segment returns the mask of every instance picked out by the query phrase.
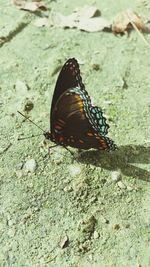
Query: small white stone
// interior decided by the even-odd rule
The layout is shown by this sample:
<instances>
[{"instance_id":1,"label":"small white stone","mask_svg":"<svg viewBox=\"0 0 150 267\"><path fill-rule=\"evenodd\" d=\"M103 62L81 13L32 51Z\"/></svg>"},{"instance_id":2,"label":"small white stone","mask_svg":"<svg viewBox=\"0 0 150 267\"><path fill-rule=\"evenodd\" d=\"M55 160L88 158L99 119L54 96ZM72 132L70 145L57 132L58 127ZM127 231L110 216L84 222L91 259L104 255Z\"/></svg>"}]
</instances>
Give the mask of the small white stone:
<instances>
[{"instance_id":1,"label":"small white stone","mask_svg":"<svg viewBox=\"0 0 150 267\"><path fill-rule=\"evenodd\" d=\"M117 184L119 188L124 189L126 189L126 185L121 181L120 180Z\"/></svg>"},{"instance_id":2,"label":"small white stone","mask_svg":"<svg viewBox=\"0 0 150 267\"><path fill-rule=\"evenodd\" d=\"M107 105L111 105L112 103L112 101L110 100L106 100L103 102Z\"/></svg>"},{"instance_id":3,"label":"small white stone","mask_svg":"<svg viewBox=\"0 0 150 267\"><path fill-rule=\"evenodd\" d=\"M16 90L21 90L23 92L27 92L28 90L28 89L27 85L23 82L19 80L17 80L15 86Z\"/></svg>"},{"instance_id":4,"label":"small white stone","mask_svg":"<svg viewBox=\"0 0 150 267\"><path fill-rule=\"evenodd\" d=\"M117 182L117 181L121 180L121 172L119 171L113 171L111 174L111 176L112 180Z\"/></svg>"},{"instance_id":5,"label":"small white stone","mask_svg":"<svg viewBox=\"0 0 150 267\"><path fill-rule=\"evenodd\" d=\"M63 192L71 192L72 191L72 187L70 185L66 185L68 186L65 186L63 190L65 191Z\"/></svg>"},{"instance_id":6,"label":"small white stone","mask_svg":"<svg viewBox=\"0 0 150 267\"><path fill-rule=\"evenodd\" d=\"M74 176L80 175L80 174L82 170L80 166L78 165L73 165L73 164L69 166L69 171L71 175L71 176L76 177Z\"/></svg>"},{"instance_id":7,"label":"small white stone","mask_svg":"<svg viewBox=\"0 0 150 267\"><path fill-rule=\"evenodd\" d=\"M93 255L91 253L88 257L91 262L93 259Z\"/></svg>"},{"instance_id":8,"label":"small white stone","mask_svg":"<svg viewBox=\"0 0 150 267\"><path fill-rule=\"evenodd\" d=\"M16 229L14 228L10 228L8 231L8 235L10 238L15 236L16 232Z\"/></svg>"},{"instance_id":9,"label":"small white stone","mask_svg":"<svg viewBox=\"0 0 150 267\"><path fill-rule=\"evenodd\" d=\"M29 159L31 160L27 160L24 166L26 170L30 172L34 172L36 169L37 165L35 160L33 159Z\"/></svg>"},{"instance_id":10,"label":"small white stone","mask_svg":"<svg viewBox=\"0 0 150 267\"><path fill-rule=\"evenodd\" d=\"M63 162L63 154L62 156L61 152L57 151L55 151L54 158L56 164L59 164Z\"/></svg>"},{"instance_id":11,"label":"small white stone","mask_svg":"<svg viewBox=\"0 0 150 267\"><path fill-rule=\"evenodd\" d=\"M16 172L16 176L19 178L23 177L22 176L22 171L21 170L17 170Z\"/></svg>"},{"instance_id":12,"label":"small white stone","mask_svg":"<svg viewBox=\"0 0 150 267\"><path fill-rule=\"evenodd\" d=\"M98 239L99 237L99 233L96 231L94 231L93 236L94 239Z\"/></svg>"},{"instance_id":13,"label":"small white stone","mask_svg":"<svg viewBox=\"0 0 150 267\"><path fill-rule=\"evenodd\" d=\"M127 190L129 191L133 191L135 189L133 187L129 186L127 186Z\"/></svg>"}]
</instances>

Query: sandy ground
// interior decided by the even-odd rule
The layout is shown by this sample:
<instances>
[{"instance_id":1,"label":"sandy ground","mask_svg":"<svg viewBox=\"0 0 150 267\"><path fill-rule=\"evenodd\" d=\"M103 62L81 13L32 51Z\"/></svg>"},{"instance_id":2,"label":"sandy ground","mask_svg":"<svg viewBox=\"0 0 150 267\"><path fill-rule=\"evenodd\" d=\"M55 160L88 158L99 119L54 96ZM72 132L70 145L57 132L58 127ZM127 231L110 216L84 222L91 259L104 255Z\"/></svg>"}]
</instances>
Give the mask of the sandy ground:
<instances>
[{"instance_id":1,"label":"sandy ground","mask_svg":"<svg viewBox=\"0 0 150 267\"><path fill-rule=\"evenodd\" d=\"M150 267L150 147L150 90L150 50L134 31L128 36L116 36L111 33L104 32L90 33L68 29L59 29L46 27L40 28L33 25L37 16L18 10L6 0L1 0L0 15L0 37L1 41L0 54L0 134L1 138L0 151L0 266L19 267L109 267ZM29 113L30 118L47 131L49 127L49 113L51 100L59 69L68 57L75 57L81 63L80 67L83 80L94 104L102 107L109 121L110 126L109 137L114 139L119 149L112 153L93 151L86 151L79 155L77 150L73 149L75 157L71 156L69 152L60 147L52 149L50 159L45 157L47 150L43 136L17 141L17 137L23 137L41 133L39 129L24 120L17 112L18 109L23 112L29 101L33 103L34 107ZM94 1L95 6L100 9L104 17L110 19L120 11L130 8L146 16L150 15L149 2L117 0ZM65 15L70 14L75 8L93 4L93 1L47 1L48 7ZM29 171L25 164L30 158L35 160L35 170ZM95 70L92 64L99 64L99 69ZM146 35L146 39L150 42L150 35Z\"/></svg>"}]
</instances>

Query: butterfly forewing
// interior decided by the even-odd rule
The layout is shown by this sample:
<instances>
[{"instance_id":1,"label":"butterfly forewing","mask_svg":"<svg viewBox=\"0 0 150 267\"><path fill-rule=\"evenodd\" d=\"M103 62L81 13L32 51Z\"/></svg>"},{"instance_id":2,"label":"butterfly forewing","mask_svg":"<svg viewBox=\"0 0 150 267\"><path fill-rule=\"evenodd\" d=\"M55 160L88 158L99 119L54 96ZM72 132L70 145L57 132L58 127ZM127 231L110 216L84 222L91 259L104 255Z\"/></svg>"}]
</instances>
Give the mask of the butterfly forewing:
<instances>
[{"instance_id":1,"label":"butterfly forewing","mask_svg":"<svg viewBox=\"0 0 150 267\"><path fill-rule=\"evenodd\" d=\"M57 101L59 98L67 89L80 86L79 87L84 89L84 84L82 83L82 79L80 75L80 72L79 65L76 59L74 58L72 58L68 60L67 61L62 68L58 77L54 91L51 108L51 126L52 124L52 116L53 110L55 106Z\"/></svg>"}]
</instances>

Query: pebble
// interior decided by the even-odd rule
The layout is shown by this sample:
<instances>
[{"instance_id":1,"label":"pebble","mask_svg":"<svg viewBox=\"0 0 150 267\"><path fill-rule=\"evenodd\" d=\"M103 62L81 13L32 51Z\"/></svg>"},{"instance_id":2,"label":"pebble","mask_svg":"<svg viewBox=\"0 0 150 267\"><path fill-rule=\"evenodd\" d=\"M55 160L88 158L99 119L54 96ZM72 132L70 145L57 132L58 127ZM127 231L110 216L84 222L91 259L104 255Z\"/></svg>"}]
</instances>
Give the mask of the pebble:
<instances>
[{"instance_id":1,"label":"pebble","mask_svg":"<svg viewBox=\"0 0 150 267\"><path fill-rule=\"evenodd\" d=\"M28 86L23 82L19 80L17 80L15 84L16 91L17 90L21 90L21 91L26 93L28 90Z\"/></svg>"},{"instance_id":2,"label":"pebble","mask_svg":"<svg viewBox=\"0 0 150 267\"><path fill-rule=\"evenodd\" d=\"M70 185L66 185L68 186L65 186L63 190L65 191L63 192L71 192L73 190L71 186Z\"/></svg>"},{"instance_id":3,"label":"pebble","mask_svg":"<svg viewBox=\"0 0 150 267\"><path fill-rule=\"evenodd\" d=\"M117 184L119 188L124 189L126 189L126 185L121 181L120 180Z\"/></svg>"},{"instance_id":4,"label":"pebble","mask_svg":"<svg viewBox=\"0 0 150 267\"><path fill-rule=\"evenodd\" d=\"M61 152L57 151L56 150L54 156L55 164L57 164L58 165L62 163L63 161L63 154L62 156Z\"/></svg>"},{"instance_id":5,"label":"pebble","mask_svg":"<svg viewBox=\"0 0 150 267\"><path fill-rule=\"evenodd\" d=\"M24 111L28 112L32 110L34 106L33 102L31 100L27 99L26 100L24 104Z\"/></svg>"},{"instance_id":6,"label":"pebble","mask_svg":"<svg viewBox=\"0 0 150 267\"><path fill-rule=\"evenodd\" d=\"M111 173L111 177L113 181L117 182L117 181L121 180L121 172L119 171L114 171Z\"/></svg>"},{"instance_id":7,"label":"pebble","mask_svg":"<svg viewBox=\"0 0 150 267\"><path fill-rule=\"evenodd\" d=\"M16 232L16 229L14 228L10 228L8 231L8 235L10 238L15 236Z\"/></svg>"},{"instance_id":8,"label":"pebble","mask_svg":"<svg viewBox=\"0 0 150 267\"><path fill-rule=\"evenodd\" d=\"M100 70L100 65L96 63L93 63L92 65L92 69L97 71Z\"/></svg>"},{"instance_id":9,"label":"pebble","mask_svg":"<svg viewBox=\"0 0 150 267\"><path fill-rule=\"evenodd\" d=\"M95 229L96 219L93 214L92 216L91 216L85 221L83 221L82 225L81 229L82 227L82 232L92 234L95 232L94 227Z\"/></svg>"},{"instance_id":10,"label":"pebble","mask_svg":"<svg viewBox=\"0 0 150 267\"><path fill-rule=\"evenodd\" d=\"M16 165L16 170L21 170L23 167L23 163L21 162L17 164Z\"/></svg>"},{"instance_id":11,"label":"pebble","mask_svg":"<svg viewBox=\"0 0 150 267\"><path fill-rule=\"evenodd\" d=\"M120 229L120 225L118 224L113 224L112 227L114 230L119 230Z\"/></svg>"},{"instance_id":12,"label":"pebble","mask_svg":"<svg viewBox=\"0 0 150 267\"><path fill-rule=\"evenodd\" d=\"M93 261L93 255L91 253L88 257L90 261Z\"/></svg>"},{"instance_id":13,"label":"pebble","mask_svg":"<svg viewBox=\"0 0 150 267\"><path fill-rule=\"evenodd\" d=\"M133 187L129 186L127 186L127 190L129 191L133 191L135 189Z\"/></svg>"},{"instance_id":14,"label":"pebble","mask_svg":"<svg viewBox=\"0 0 150 267\"><path fill-rule=\"evenodd\" d=\"M13 220L8 220L7 223L10 227L11 226L13 225Z\"/></svg>"},{"instance_id":15,"label":"pebble","mask_svg":"<svg viewBox=\"0 0 150 267\"><path fill-rule=\"evenodd\" d=\"M17 170L16 172L16 176L19 178L23 177L21 176L23 175L21 170Z\"/></svg>"},{"instance_id":16,"label":"pebble","mask_svg":"<svg viewBox=\"0 0 150 267\"><path fill-rule=\"evenodd\" d=\"M103 224L104 223L109 224L109 220L102 216L101 219Z\"/></svg>"},{"instance_id":17,"label":"pebble","mask_svg":"<svg viewBox=\"0 0 150 267\"><path fill-rule=\"evenodd\" d=\"M96 231L94 231L93 236L94 239L98 239L99 237L99 233Z\"/></svg>"},{"instance_id":18,"label":"pebble","mask_svg":"<svg viewBox=\"0 0 150 267\"><path fill-rule=\"evenodd\" d=\"M69 242L69 239L67 235L65 234L63 238L60 240L59 245L62 249L68 246Z\"/></svg>"},{"instance_id":19,"label":"pebble","mask_svg":"<svg viewBox=\"0 0 150 267\"><path fill-rule=\"evenodd\" d=\"M73 164L69 166L69 171L72 177L73 176L74 177L80 175L82 171L81 167L79 165L75 165Z\"/></svg>"},{"instance_id":20,"label":"pebble","mask_svg":"<svg viewBox=\"0 0 150 267\"><path fill-rule=\"evenodd\" d=\"M35 171L37 167L36 161L34 159L31 159L27 160L24 166L27 171L31 172L35 172Z\"/></svg>"},{"instance_id":21,"label":"pebble","mask_svg":"<svg viewBox=\"0 0 150 267\"><path fill-rule=\"evenodd\" d=\"M104 104L109 105L113 104L112 103L112 101L110 100L106 100L105 99Z\"/></svg>"}]
</instances>

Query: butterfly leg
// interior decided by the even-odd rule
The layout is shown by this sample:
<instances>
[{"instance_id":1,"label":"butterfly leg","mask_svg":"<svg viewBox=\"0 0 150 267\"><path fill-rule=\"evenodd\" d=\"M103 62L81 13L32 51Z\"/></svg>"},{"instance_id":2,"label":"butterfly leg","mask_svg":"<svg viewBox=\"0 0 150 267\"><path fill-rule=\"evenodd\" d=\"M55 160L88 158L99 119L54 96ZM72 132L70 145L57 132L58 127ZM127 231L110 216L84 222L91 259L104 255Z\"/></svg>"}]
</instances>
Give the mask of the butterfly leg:
<instances>
[{"instance_id":1,"label":"butterfly leg","mask_svg":"<svg viewBox=\"0 0 150 267\"><path fill-rule=\"evenodd\" d=\"M55 145L48 147L48 151L44 157L45 159L48 155L49 160L50 158L50 152L51 148L58 146L58 144L55 144Z\"/></svg>"},{"instance_id":2,"label":"butterfly leg","mask_svg":"<svg viewBox=\"0 0 150 267\"><path fill-rule=\"evenodd\" d=\"M73 157L74 155L74 153L69 149L65 146L63 146L66 150L70 152Z\"/></svg>"}]
</instances>

